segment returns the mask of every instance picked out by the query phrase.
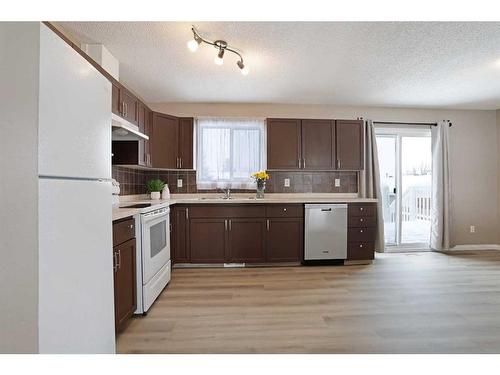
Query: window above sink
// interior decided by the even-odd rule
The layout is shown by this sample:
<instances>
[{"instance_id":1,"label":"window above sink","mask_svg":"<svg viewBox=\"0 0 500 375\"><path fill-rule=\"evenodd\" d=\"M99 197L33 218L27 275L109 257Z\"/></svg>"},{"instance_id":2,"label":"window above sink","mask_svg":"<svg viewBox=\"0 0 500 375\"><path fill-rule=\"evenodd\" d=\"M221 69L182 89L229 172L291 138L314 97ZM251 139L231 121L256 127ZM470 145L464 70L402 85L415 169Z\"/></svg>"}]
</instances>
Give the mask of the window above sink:
<instances>
[{"instance_id":1,"label":"window above sink","mask_svg":"<svg viewBox=\"0 0 500 375\"><path fill-rule=\"evenodd\" d=\"M198 118L197 123L197 189L231 188L236 189L251 189L255 187L254 181L251 177L252 173L266 168L265 129L265 120L249 118Z\"/></svg>"}]
</instances>

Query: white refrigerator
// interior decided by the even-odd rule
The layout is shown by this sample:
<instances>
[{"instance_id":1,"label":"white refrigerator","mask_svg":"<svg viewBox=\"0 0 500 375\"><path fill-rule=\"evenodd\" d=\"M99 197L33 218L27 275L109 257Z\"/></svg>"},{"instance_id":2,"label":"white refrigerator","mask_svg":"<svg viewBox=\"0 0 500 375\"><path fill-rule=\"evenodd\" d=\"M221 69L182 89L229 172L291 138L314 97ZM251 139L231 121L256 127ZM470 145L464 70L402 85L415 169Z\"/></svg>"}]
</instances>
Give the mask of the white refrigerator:
<instances>
[{"instance_id":1,"label":"white refrigerator","mask_svg":"<svg viewBox=\"0 0 500 375\"><path fill-rule=\"evenodd\" d=\"M39 194L39 353L115 353L112 246L111 161L111 84L97 70L46 26L40 23L38 162Z\"/></svg>"}]
</instances>

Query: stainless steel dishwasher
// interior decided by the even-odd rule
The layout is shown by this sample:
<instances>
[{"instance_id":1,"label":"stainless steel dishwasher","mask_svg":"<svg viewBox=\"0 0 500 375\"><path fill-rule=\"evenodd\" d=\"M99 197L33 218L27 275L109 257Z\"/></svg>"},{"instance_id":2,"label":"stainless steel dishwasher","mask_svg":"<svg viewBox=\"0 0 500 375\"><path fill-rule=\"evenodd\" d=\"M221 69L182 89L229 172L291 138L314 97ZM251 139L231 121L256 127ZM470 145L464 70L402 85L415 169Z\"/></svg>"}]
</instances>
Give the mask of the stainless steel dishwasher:
<instances>
[{"instance_id":1,"label":"stainless steel dishwasher","mask_svg":"<svg viewBox=\"0 0 500 375\"><path fill-rule=\"evenodd\" d=\"M305 249L304 260L334 260L347 258L347 204L305 204Z\"/></svg>"}]
</instances>

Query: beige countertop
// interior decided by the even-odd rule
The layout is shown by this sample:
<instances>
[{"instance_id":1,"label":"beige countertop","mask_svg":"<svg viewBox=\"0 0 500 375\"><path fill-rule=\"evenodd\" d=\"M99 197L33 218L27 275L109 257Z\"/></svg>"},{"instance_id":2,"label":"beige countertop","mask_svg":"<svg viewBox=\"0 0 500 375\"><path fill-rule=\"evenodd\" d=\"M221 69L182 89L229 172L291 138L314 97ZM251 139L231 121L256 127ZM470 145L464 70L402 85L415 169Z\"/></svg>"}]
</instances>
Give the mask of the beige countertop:
<instances>
[{"instance_id":1,"label":"beige countertop","mask_svg":"<svg viewBox=\"0 0 500 375\"><path fill-rule=\"evenodd\" d=\"M173 194L169 200L151 200L146 195L140 196L126 196L120 197L120 205L113 207L113 221L156 209L176 204L264 204L319 203L373 203L378 201L376 199L366 198L360 198L352 194L314 194L316 193L291 194L269 193L262 199L255 199L255 194L233 194L231 199L221 199L221 194ZM122 207L141 203L152 203L153 206L145 208L130 208Z\"/></svg>"}]
</instances>

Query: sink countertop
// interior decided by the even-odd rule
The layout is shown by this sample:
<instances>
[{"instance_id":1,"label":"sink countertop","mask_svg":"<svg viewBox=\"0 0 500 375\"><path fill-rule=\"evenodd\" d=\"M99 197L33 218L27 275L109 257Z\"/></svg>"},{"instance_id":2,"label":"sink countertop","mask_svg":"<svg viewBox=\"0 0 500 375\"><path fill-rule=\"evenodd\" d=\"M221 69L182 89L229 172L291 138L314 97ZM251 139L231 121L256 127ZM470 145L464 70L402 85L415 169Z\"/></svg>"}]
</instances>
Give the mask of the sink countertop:
<instances>
[{"instance_id":1,"label":"sink countertop","mask_svg":"<svg viewBox=\"0 0 500 375\"><path fill-rule=\"evenodd\" d=\"M220 194L173 194L169 200L151 200L145 195L122 198L119 205L113 207L113 221L152 210L176 204L274 204L327 203L372 203L377 202L377 199L367 198L360 198L352 194L317 194L313 193L291 194L269 193L262 199L255 199L255 194L242 194L234 193L231 199L222 199ZM140 208L125 208L122 206L128 206L142 203L152 203L152 207Z\"/></svg>"}]
</instances>

